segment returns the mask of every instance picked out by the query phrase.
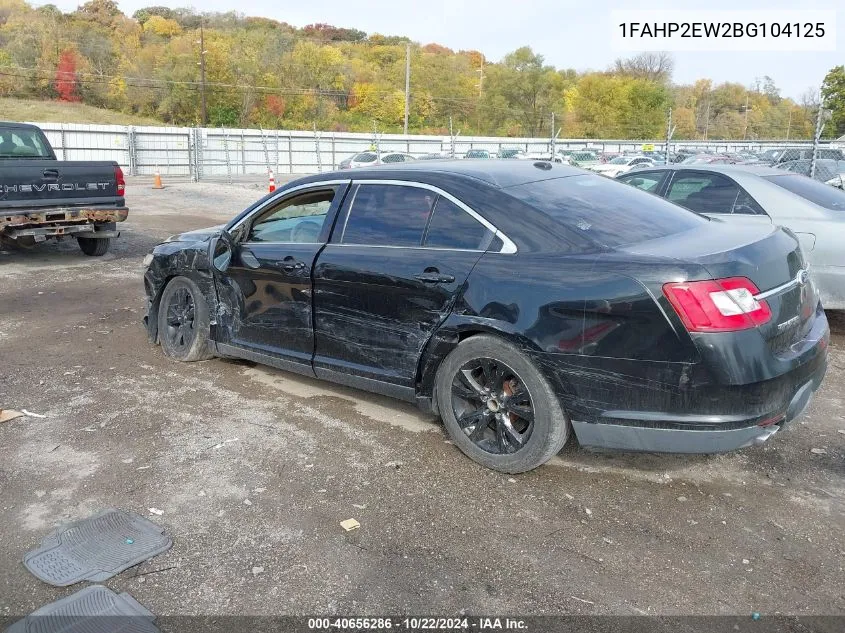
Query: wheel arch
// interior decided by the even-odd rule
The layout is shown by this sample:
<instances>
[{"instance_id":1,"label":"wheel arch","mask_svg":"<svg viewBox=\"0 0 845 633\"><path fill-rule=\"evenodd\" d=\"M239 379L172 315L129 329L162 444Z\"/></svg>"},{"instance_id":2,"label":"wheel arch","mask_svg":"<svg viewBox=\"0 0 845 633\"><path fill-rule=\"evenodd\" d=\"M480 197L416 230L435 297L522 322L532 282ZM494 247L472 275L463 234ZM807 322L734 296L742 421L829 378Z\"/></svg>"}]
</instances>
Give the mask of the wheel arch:
<instances>
[{"instance_id":1,"label":"wheel arch","mask_svg":"<svg viewBox=\"0 0 845 633\"><path fill-rule=\"evenodd\" d=\"M214 343L214 328L216 323L217 305L217 299L213 276L207 271L202 271L191 269L169 268L165 273L154 276L145 274L144 282L150 302L144 321L150 341L159 345L158 318L161 299L164 291L173 279L184 276L194 282L203 294L209 309L209 314L211 331L210 342Z\"/></svg>"},{"instance_id":2,"label":"wheel arch","mask_svg":"<svg viewBox=\"0 0 845 633\"><path fill-rule=\"evenodd\" d=\"M424 410L438 414L434 393L436 374L442 362L450 352L466 339L481 334L487 334L497 336L530 353L539 350L536 344L516 330L513 324L500 320L452 315L443 322L428 340L419 358L415 383L417 405Z\"/></svg>"}]
</instances>

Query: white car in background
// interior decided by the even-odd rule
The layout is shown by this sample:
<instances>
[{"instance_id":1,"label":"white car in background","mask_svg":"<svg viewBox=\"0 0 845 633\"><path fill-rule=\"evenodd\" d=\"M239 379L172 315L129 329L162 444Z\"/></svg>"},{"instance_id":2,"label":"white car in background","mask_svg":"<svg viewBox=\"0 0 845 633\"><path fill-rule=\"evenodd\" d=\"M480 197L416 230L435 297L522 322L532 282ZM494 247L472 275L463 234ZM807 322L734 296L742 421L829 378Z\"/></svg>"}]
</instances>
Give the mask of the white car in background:
<instances>
[{"instance_id":1,"label":"white car in background","mask_svg":"<svg viewBox=\"0 0 845 633\"><path fill-rule=\"evenodd\" d=\"M380 155L374 151L365 151L356 154L341 161L338 165L338 169L349 169L363 167L368 167L382 164L399 163L415 161L415 157L409 154L399 152L381 153Z\"/></svg>"},{"instance_id":2,"label":"white car in background","mask_svg":"<svg viewBox=\"0 0 845 633\"><path fill-rule=\"evenodd\" d=\"M617 176L637 168L654 166L654 161L650 158L642 156L619 156L606 163L600 163L586 166L587 168L599 174L613 178Z\"/></svg>"}]
</instances>

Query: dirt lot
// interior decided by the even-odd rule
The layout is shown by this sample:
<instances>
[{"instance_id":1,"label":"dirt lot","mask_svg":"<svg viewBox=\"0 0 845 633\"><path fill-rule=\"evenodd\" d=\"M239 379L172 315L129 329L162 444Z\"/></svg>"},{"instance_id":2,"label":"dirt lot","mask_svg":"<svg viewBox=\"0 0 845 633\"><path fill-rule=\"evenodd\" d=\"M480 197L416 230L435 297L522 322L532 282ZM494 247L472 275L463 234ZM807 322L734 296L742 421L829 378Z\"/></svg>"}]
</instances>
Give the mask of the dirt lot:
<instances>
[{"instance_id":1,"label":"dirt lot","mask_svg":"<svg viewBox=\"0 0 845 633\"><path fill-rule=\"evenodd\" d=\"M845 405L845 320L836 314L829 375L806 417L762 447L722 456L681 457L590 453L569 445L550 465L514 478L477 467L450 444L439 423L404 404L245 363L217 360L181 366L148 342L140 323L144 307L141 259L155 243L178 231L220 223L261 193L258 189L183 183L153 192L147 183L129 182L130 217L113 252L101 259L83 257L74 242L41 244L30 252L0 252L0 406L45 414L47 418L21 417L0 427L0 615L21 615L80 588L54 589L26 572L21 557L58 523L115 505L149 516L149 507L164 510L157 520L175 539L172 550L107 582L112 589L128 592L156 614L472 613L583 614L845 614ZM362 528L346 534L338 523L354 516Z\"/></svg>"}]
</instances>

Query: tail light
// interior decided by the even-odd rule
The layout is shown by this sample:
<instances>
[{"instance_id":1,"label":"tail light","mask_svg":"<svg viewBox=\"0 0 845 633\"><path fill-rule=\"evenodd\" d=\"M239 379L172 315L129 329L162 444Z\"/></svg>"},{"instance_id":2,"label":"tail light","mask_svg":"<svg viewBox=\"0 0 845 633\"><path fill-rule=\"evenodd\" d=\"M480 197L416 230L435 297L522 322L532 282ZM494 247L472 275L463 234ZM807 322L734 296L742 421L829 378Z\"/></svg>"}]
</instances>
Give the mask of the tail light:
<instances>
[{"instance_id":1,"label":"tail light","mask_svg":"<svg viewBox=\"0 0 845 633\"><path fill-rule=\"evenodd\" d=\"M124 175L121 168L119 166L115 166L115 172L116 188L117 196L122 197L125 195L125 187L126 185Z\"/></svg>"},{"instance_id":2,"label":"tail light","mask_svg":"<svg viewBox=\"0 0 845 633\"><path fill-rule=\"evenodd\" d=\"M772 314L768 302L754 298L760 291L749 279L742 277L724 279L675 283L668 283L663 286L664 293L686 327L691 332L723 332L738 331L752 328L770 321Z\"/></svg>"}]
</instances>

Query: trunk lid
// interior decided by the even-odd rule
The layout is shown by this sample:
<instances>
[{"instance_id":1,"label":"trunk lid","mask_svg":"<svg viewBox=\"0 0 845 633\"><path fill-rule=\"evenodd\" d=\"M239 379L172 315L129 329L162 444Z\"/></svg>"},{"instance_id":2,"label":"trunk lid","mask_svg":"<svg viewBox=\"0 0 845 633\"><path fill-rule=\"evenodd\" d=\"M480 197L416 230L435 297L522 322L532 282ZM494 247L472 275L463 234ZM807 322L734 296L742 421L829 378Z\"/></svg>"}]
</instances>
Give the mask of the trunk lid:
<instances>
[{"instance_id":1,"label":"trunk lid","mask_svg":"<svg viewBox=\"0 0 845 633\"><path fill-rule=\"evenodd\" d=\"M811 328L819 298L814 285L810 282L807 265L796 236L788 230L769 225L753 226L740 226L714 221L707 226L664 238L626 247L624 251L636 254L670 258L680 260L678 253L684 253L682 261L700 265L714 279L745 277L752 281L760 291L758 297L768 303L772 313L771 320L756 327L774 354L784 353L795 342L802 339Z\"/></svg>"},{"instance_id":2,"label":"trunk lid","mask_svg":"<svg viewBox=\"0 0 845 633\"><path fill-rule=\"evenodd\" d=\"M0 209L29 209L45 207L96 205L101 206L124 206L124 198L117 193L116 163L105 161L72 162L36 159L0 161Z\"/></svg>"}]
</instances>

